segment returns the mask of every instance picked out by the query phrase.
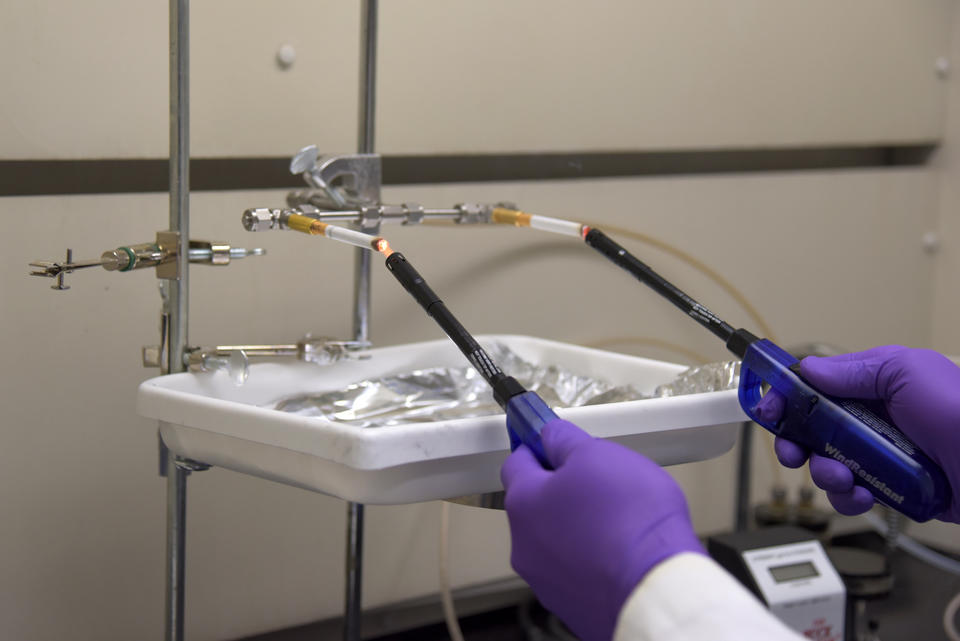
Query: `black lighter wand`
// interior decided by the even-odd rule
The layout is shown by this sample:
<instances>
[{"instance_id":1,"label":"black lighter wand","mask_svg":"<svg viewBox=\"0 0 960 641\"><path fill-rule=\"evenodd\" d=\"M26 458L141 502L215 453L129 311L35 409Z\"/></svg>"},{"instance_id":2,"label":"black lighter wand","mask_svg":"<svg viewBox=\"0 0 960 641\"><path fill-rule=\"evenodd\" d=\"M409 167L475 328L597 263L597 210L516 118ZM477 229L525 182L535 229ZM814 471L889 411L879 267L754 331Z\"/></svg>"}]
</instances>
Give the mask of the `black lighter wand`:
<instances>
[{"instance_id":1,"label":"black lighter wand","mask_svg":"<svg viewBox=\"0 0 960 641\"><path fill-rule=\"evenodd\" d=\"M401 253L393 252L386 258L386 266L395 277L416 300L425 311L431 316L493 389L494 398L505 411L510 398L527 391L519 382L503 373L477 341L450 311L439 297L429 286L423 278Z\"/></svg>"},{"instance_id":2,"label":"black lighter wand","mask_svg":"<svg viewBox=\"0 0 960 641\"><path fill-rule=\"evenodd\" d=\"M398 252L393 252L388 247L380 250L387 255L386 266L396 278L428 314L433 318L493 389L493 397L507 415L507 425L512 449L519 447L521 443L527 446L545 469L553 469L543 445L540 433L544 425L559 418L547 404L534 392L526 390L517 380L504 374L494 363L486 352L455 317L412 265Z\"/></svg>"},{"instance_id":3,"label":"black lighter wand","mask_svg":"<svg viewBox=\"0 0 960 641\"><path fill-rule=\"evenodd\" d=\"M658 293L725 342L728 349L742 359L749 345L759 339L746 329L735 329L703 305L695 300L656 272L598 229L591 228L584 236L584 241L613 262L653 289Z\"/></svg>"}]
</instances>

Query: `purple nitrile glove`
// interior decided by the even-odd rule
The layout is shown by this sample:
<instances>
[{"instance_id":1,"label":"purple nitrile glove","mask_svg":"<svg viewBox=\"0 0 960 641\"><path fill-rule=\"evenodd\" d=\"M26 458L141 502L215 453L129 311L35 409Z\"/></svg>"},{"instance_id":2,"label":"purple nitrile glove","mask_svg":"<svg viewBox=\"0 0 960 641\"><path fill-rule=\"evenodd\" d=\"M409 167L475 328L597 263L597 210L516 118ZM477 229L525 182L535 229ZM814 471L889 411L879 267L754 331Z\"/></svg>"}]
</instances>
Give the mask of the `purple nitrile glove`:
<instances>
[{"instance_id":1,"label":"purple nitrile glove","mask_svg":"<svg viewBox=\"0 0 960 641\"><path fill-rule=\"evenodd\" d=\"M803 377L822 392L836 397L883 401L892 420L918 447L943 469L953 491L951 506L937 519L960 524L960 367L935 351L891 345L860 352L822 358L809 356L800 363ZM852 472L840 462L810 453L798 444L783 438L776 438L775 447L778 458L787 467L800 467L810 456L810 473L815 483L826 491L833 506L842 514L854 515L866 512L874 503L873 496L863 487L854 485ZM774 392L766 395L757 408L763 420L778 420L783 411L783 398Z\"/></svg>"},{"instance_id":2,"label":"purple nitrile glove","mask_svg":"<svg viewBox=\"0 0 960 641\"><path fill-rule=\"evenodd\" d=\"M573 424L559 419L547 423L542 430L543 447L555 470L545 470L526 446L519 447L506 461L501 471L512 541L511 563L516 571L526 580L543 604L585 641L607 641L612 638L621 607L642 578L658 563L683 551L705 553L692 528L685 498L678 484L653 461L616 443L594 438Z\"/></svg>"}]
</instances>

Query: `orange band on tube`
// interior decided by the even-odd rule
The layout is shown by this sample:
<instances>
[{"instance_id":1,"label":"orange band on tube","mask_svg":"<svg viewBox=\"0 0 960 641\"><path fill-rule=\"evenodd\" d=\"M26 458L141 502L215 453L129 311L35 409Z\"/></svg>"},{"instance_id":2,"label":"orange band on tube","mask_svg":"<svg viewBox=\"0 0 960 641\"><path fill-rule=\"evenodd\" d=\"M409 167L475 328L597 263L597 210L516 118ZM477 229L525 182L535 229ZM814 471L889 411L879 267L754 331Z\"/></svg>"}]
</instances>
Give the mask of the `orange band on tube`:
<instances>
[{"instance_id":1,"label":"orange band on tube","mask_svg":"<svg viewBox=\"0 0 960 641\"><path fill-rule=\"evenodd\" d=\"M533 215L520 211L502 208L497 207L493 209L492 216L493 223L504 224L509 224L520 227L529 227Z\"/></svg>"},{"instance_id":2,"label":"orange band on tube","mask_svg":"<svg viewBox=\"0 0 960 641\"><path fill-rule=\"evenodd\" d=\"M291 214L287 219L286 224L292 230L313 235L322 235L327 225L327 224L309 217L298 214Z\"/></svg>"}]
</instances>

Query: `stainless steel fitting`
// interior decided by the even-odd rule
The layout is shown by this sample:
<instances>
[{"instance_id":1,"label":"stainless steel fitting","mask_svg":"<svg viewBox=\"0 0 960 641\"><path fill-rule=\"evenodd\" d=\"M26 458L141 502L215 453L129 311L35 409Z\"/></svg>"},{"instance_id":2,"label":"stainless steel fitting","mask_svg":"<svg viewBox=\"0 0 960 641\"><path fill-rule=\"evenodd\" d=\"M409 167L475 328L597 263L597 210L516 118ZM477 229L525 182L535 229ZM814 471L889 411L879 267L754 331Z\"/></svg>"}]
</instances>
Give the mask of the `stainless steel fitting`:
<instances>
[{"instance_id":1,"label":"stainless steel fitting","mask_svg":"<svg viewBox=\"0 0 960 641\"><path fill-rule=\"evenodd\" d=\"M354 341L341 341L328 337L322 337L314 338L308 335L297 343L297 355L300 360L320 365L327 365L341 360L350 359L364 360L370 358L369 354L364 354L362 350L369 348L370 344L366 342Z\"/></svg>"},{"instance_id":2,"label":"stainless steel fitting","mask_svg":"<svg viewBox=\"0 0 960 641\"><path fill-rule=\"evenodd\" d=\"M490 223L494 207L488 204L470 203L461 203L454 206L460 215L455 221L458 224L467 224Z\"/></svg>"},{"instance_id":3,"label":"stainless steel fitting","mask_svg":"<svg viewBox=\"0 0 960 641\"><path fill-rule=\"evenodd\" d=\"M258 232L278 229L282 229L280 220L283 213L282 209L258 208L246 210L243 214L242 221L244 228L248 231Z\"/></svg>"},{"instance_id":4,"label":"stainless steel fitting","mask_svg":"<svg viewBox=\"0 0 960 641\"><path fill-rule=\"evenodd\" d=\"M424 217L425 213L424 207L416 203L404 203L402 207L405 211L405 218L402 224L405 225L412 225L421 223Z\"/></svg>"}]
</instances>

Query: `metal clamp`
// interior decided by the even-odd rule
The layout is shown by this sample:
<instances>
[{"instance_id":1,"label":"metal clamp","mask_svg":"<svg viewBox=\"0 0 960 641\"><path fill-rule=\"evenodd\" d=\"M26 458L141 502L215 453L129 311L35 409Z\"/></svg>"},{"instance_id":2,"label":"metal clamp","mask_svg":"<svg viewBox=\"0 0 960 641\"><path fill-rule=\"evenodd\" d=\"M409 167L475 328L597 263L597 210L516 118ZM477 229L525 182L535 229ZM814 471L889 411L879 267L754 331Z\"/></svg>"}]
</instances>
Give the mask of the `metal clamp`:
<instances>
[{"instance_id":1,"label":"metal clamp","mask_svg":"<svg viewBox=\"0 0 960 641\"><path fill-rule=\"evenodd\" d=\"M314 337L307 335L295 344L263 345L224 345L206 348L195 348L188 351L184 359L189 371L196 372L226 371L237 385L243 385L249 374L249 359L254 358L288 357L292 356L302 361L320 365L327 365L343 360L364 360L370 358L369 354L363 352L371 346L366 342L337 340L329 337ZM156 367L159 361L160 351L157 346L143 347L144 367Z\"/></svg>"},{"instance_id":2,"label":"metal clamp","mask_svg":"<svg viewBox=\"0 0 960 641\"><path fill-rule=\"evenodd\" d=\"M72 259L73 253L69 247L66 251L66 258L63 263L51 261L34 261L29 264L31 267L38 268L30 272L31 275L44 277L57 278L57 283L50 288L62 292L71 288L65 284L65 278L66 274L77 270L101 265L101 260L82 261L75 264Z\"/></svg>"},{"instance_id":3,"label":"metal clamp","mask_svg":"<svg viewBox=\"0 0 960 641\"><path fill-rule=\"evenodd\" d=\"M305 181L313 190L294 192L288 195L288 203L293 207L303 204L312 204L322 208L346 209L360 205L378 204L380 200L380 189L382 177L381 158L376 154L360 154L318 157L318 148L314 144L300 150L292 159L290 165L290 173L302 175Z\"/></svg>"},{"instance_id":4,"label":"metal clamp","mask_svg":"<svg viewBox=\"0 0 960 641\"><path fill-rule=\"evenodd\" d=\"M180 456L176 456L174 459L174 465L188 474L192 472L198 472L210 469L211 465Z\"/></svg>"},{"instance_id":5,"label":"metal clamp","mask_svg":"<svg viewBox=\"0 0 960 641\"><path fill-rule=\"evenodd\" d=\"M56 278L58 283L51 288L58 290L70 289L64 282L65 275L77 270L99 266L108 271L126 272L155 266L157 278L169 280L178 280L180 276L177 259L180 236L178 232L163 231L157 233L156 242L121 246L103 253L100 258L76 262L72 262L72 249L67 249L66 262L36 261L29 264L36 269L30 275ZM196 264L227 265L233 260L267 253L264 249L258 248L250 249L236 248L224 243L204 241L190 241L189 261Z\"/></svg>"}]
</instances>

